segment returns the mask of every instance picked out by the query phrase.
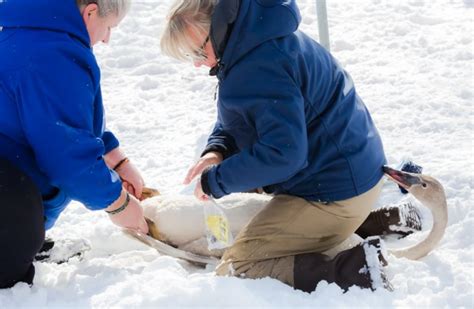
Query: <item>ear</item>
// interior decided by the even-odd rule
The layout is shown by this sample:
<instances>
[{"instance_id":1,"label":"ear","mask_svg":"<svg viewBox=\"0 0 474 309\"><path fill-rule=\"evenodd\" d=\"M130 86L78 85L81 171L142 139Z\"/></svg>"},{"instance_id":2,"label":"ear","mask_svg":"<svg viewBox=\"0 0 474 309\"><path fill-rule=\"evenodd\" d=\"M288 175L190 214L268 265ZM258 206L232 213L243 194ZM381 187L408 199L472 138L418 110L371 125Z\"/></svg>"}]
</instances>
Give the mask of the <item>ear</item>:
<instances>
[{"instance_id":1,"label":"ear","mask_svg":"<svg viewBox=\"0 0 474 309\"><path fill-rule=\"evenodd\" d=\"M82 11L82 15L84 22L85 22L87 26L91 18L93 18L98 15L98 5L94 3L92 3L85 6Z\"/></svg>"}]
</instances>

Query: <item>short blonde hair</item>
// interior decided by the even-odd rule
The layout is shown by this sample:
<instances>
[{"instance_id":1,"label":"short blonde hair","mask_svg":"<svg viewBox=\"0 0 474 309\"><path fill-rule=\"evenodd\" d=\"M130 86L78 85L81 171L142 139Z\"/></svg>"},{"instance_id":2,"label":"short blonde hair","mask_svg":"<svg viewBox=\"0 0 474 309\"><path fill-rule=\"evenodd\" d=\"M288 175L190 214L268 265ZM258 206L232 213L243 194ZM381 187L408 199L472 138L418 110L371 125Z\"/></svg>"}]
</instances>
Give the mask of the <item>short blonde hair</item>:
<instances>
[{"instance_id":1,"label":"short blonde hair","mask_svg":"<svg viewBox=\"0 0 474 309\"><path fill-rule=\"evenodd\" d=\"M188 37L191 29L196 33L210 33L211 17L218 0L177 0L170 9L166 26L161 38L160 44L163 54L179 60L189 60L189 55L194 55L201 47Z\"/></svg>"},{"instance_id":2,"label":"short blonde hair","mask_svg":"<svg viewBox=\"0 0 474 309\"><path fill-rule=\"evenodd\" d=\"M97 4L98 8L99 16L103 17L107 16L111 14L121 17L126 15L130 7L130 0L75 0L78 6L81 11L86 6L93 3Z\"/></svg>"}]
</instances>

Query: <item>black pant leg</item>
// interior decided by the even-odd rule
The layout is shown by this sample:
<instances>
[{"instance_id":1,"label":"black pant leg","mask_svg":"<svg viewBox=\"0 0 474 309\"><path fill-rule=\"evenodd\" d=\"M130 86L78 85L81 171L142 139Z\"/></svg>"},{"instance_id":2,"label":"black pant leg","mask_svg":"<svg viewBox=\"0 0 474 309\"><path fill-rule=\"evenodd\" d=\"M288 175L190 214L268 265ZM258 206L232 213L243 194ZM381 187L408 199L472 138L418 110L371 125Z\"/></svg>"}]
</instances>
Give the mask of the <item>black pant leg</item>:
<instances>
[{"instance_id":1,"label":"black pant leg","mask_svg":"<svg viewBox=\"0 0 474 309\"><path fill-rule=\"evenodd\" d=\"M34 267L32 263L35 255L39 250L43 243L45 234L44 221L44 214L41 195L38 189L32 180L24 173L14 166L8 161L0 158L0 288L10 288L18 282L25 282L32 285L34 274Z\"/></svg>"}]
</instances>

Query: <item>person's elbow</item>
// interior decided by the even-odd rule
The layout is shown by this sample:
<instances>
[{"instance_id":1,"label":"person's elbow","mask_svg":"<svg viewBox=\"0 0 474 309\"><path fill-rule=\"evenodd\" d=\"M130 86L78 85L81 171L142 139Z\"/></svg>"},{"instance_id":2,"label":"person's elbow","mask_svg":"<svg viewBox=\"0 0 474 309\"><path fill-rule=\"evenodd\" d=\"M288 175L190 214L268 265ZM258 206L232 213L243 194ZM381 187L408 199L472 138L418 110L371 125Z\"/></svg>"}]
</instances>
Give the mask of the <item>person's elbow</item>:
<instances>
[{"instance_id":1,"label":"person's elbow","mask_svg":"<svg viewBox=\"0 0 474 309\"><path fill-rule=\"evenodd\" d=\"M297 173L303 169L308 165L308 145L307 141L299 141L299 142L289 146L286 152L286 156L288 160L288 172L290 175L290 177Z\"/></svg>"},{"instance_id":2,"label":"person's elbow","mask_svg":"<svg viewBox=\"0 0 474 309\"><path fill-rule=\"evenodd\" d=\"M270 165L274 166L279 172L274 174L280 174L278 178L282 181L290 178L306 167L308 163L308 146L307 141L297 141L299 142L287 143L276 147L272 150L273 154L270 160L272 161Z\"/></svg>"}]
</instances>

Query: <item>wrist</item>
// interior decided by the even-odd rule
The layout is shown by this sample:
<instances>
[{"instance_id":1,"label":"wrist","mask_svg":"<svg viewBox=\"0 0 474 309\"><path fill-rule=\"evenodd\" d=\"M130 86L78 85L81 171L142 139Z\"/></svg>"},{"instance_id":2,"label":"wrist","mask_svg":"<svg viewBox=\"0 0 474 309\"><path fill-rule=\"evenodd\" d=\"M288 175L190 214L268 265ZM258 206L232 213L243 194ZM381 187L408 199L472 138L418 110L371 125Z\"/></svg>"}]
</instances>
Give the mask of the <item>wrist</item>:
<instances>
[{"instance_id":1,"label":"wrist","mask_svg":"<svg viewBox=\"0 0 474 309\"><path fill-rule=\"evenodd\" d=\"M126 158L125 154L122 152L120 148L115 148L104 156L104 160L107 165L110 169L112 169L122 160Z\"/></svg>"},{"instance_id":2,"label":"wrist","mask_svg":"<svg viewBox=\"0 0 474 309\"><path fill-rule=\"evenodd\" d=\"M224 157L222 153L215 151L211 151L202 156L201 158L208 159L212 160L213 164L218 164L222 162Z\"/></svg>"},{"instance_id":3,"label":"wrist","mask_svg":"<svg viewBox=\"0 0 474 309\"><path fill-rule=\"evenodd\" d=\"M208 196L217 199L229 194L231 193L223 190L220 183L218 183L216 178L219 171L220 165L210 165L202 172L200 182L202 191Z\"/></svg>"},{"instance_id":4,"label":"wrist","mask_svg":"<svg viewBox=\"0 0 474 309\"><path fill-rule=\"evenodd\" d=\"M126 164L130 161L127 157L126 157L122 159L114 165L112 169L115 171L117 171Z\"/></svg>"},{"instance_id":5,"label":"wrist","mask_svg":"<svg viewBox=\"0 0 474 309\"><path fill-rule=\"evenodd\" d=\"M215 151L212 151L214 152L210 152L219 160L217 161L222 162L224 158L223 154L219 152Z\"/></svg>"},{"instance_id":6,"label":"wrist","mask_svg":"<svg viewBox=\"0 0 474 309\"><path fill-rule=\"evenodd\" d=\"M110 215L114 215L120 213L126 209L129 204L130 200L130 196L128 192L126 192L126 198L123 204L119 207L113 210L104 210Z\"/></svg>"},{"instance_id":7,"label":"wrist","mask_svg":"<svg viewBox=\"0 0 474 309\"><path fill-rule=\"evenodd\" d=\"M226 149L220 146L216 145L211 145L213 146L209 146L201 153L201 157L203 157L210 153L214 154L219 157L221 161L225 158L229 156L229 155L226 154Z\"/></svg>"},{"instance_id":8,"label":"wrist","mask_svg":"<svg viewBox=\"0 0 474 309\"><path fill-rule=\"evenodd\" d=\"M106 208L104 210L107 212L113 211L117 209L122 206L125 202L127 198L127 194L128 192L124 189L122 189L118 198Z\"/></svg>"},{"instance_id":9,"label":"wrist","mask_svg":"<svg viewBox=\"0 0 474 309\"><path fill-rule=\"evenodd\" d=\"M212 194L208 180L208 176L209 170L214 166L212 165L210 166L209 166L202 172L200 180L201 186L202 191L208 196L212 197Z\"/></svg>"}]
</instances>

